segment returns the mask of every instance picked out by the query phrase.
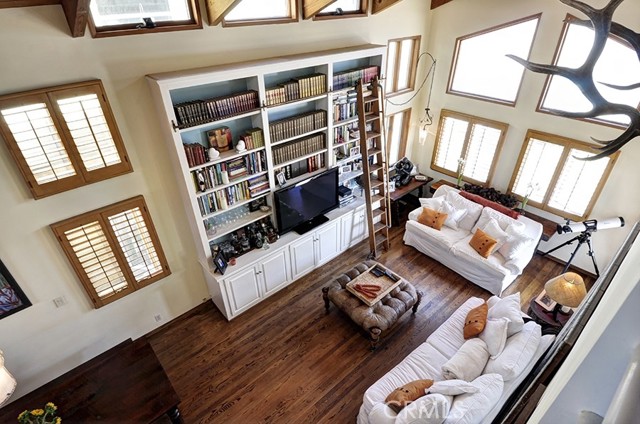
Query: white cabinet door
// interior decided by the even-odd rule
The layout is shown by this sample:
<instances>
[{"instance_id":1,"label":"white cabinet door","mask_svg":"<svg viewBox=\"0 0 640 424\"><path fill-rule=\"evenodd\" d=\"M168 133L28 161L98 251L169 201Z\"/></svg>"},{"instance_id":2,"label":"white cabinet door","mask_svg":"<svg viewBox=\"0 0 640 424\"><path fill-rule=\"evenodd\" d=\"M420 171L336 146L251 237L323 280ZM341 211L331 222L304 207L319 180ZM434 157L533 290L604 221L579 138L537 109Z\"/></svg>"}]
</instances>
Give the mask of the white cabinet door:
<instances>
[{"instance_id":1,"label":"white cabinet door","mask_svg":"<svg viewBox=\"0 0 640 424\"><path fill-rule=\"evenodd\" d=\"M257 271L255 267L252 266L224 280L226 290L232 315L235 315L249 308L260 301L261 296Z\"/></svg>"},{"instance_id":2,"label":"white cabinet door","mask_svg":"<svg viewBox=\"0 0 640 424\"><path fill-rule=\"evenodd\" d=\"M355 223L356 212L352 212L345 215L340 219L341 223L341 241L340 248L342 252L346 250L353 245L354 241Z\"/></svg>"},{"instance_id":3,"label":"white cabinet door","mask_svg":"<svg viewBox=\"0 0 640 424\"><path fill-rule=\"evenodd\" d=\"M291 244L290 247L292 274L292 279L294 280L307 273L315 268L315 250L314 248L315 232Z\"/></svg>"},{"instance_id":4,"label":"white cabinet door","mask_svg":"<svg viewBox=\"0 0 640 424\"><path fill-rule=\"evenodd\" d=\"M289 283L290 279L289 262L288 253L286 249L275 254L260 262L258 266L260 277L264 284L264 295L265 297L285 286Z\"/></svg>"},{"instance_id":5,"label":"white cabinet door","mask_svg":"<svg viewBox=\"0 0 640 424\"><path fill-rule=\"evenodd\" d=\"M340 239L339 234L339 227L340 221L335 220L315 232L316 244L316 250L317 254L316 259L316 266L318 266L337 256L340 251L339 246Z\"/></svg>"}]
</instances>

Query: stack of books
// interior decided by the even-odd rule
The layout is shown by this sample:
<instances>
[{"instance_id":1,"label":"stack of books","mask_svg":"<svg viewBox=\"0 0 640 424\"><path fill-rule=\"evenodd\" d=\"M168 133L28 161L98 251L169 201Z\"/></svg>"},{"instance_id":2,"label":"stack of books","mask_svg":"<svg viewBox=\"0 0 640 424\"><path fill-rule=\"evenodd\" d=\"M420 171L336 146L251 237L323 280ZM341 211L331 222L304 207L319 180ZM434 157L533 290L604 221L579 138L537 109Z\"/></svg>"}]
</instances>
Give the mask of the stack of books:
<instances>
[{"instance_id":1,"label":"stack of books","mask_svg":"<svg viewBox=\"0 0 640 424\"><path fill-rule=\"evenodd\" d=\"M262 176L249 180L249 188L251 197L255 197L260 195L269 191L270 187L269 186L269 182L266 174Z\"/></svg>"},{"instance_id":2,"label":"stack of books","mask_svg":"<svg viewBox=\"0 0 640 424\"><path fill-rule=\"evenodd\" d=\"M250 90L230 95L212 98L204 100L197 100L176 104L174 107L179 127L181 128L193 126L249 111L259 108L259 103L258 92L254 90Z\"/></svg>"},{"instance_id":3,"label":"stack of books","mask_svg":"<svg viewBox=\"0 0 640 424\"><path fill-rule=\"evenodd\" d=\"M205 167L191 172L196 190L202 192L212 189L217 186L232 183L234 179L238 179L248 175L263 172L267 169L266 162L266 153L263 151L253 152L238 158L228 161Z\"/></svg>"}]
</instances>

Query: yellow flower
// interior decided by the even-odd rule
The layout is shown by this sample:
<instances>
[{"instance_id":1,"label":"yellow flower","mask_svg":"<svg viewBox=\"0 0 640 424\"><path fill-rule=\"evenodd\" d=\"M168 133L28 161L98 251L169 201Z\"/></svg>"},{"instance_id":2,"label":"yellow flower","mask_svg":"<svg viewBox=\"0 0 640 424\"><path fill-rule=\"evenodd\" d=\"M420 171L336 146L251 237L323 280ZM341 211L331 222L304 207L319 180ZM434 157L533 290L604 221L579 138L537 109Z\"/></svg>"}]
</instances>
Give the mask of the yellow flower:
<instances>
[{"instance_id":1,"label":"yellow flower","mask_svg":"<svg viewBox=\"0 0 640 424\"><path fill-rule=\"evenodd\" d=\"M55 411L56 409L57 411L57 406L51 402L49 402L44 406L47 408L49 408Z\"/></svg>"},{"instance_id":2,"label":"yellow flower","mask_svg":"<svg viewBox=\"0 0 640 424\"><path fill-rule=\"evenodd\" d=\"M55 423L56 424L61 424L62 421L60 417L57 417Z\"/></svg>"},{"instance_id":3,"label":"yellow flower","mask_svg":"<svg viewBox=\"0 0 640 424\"><path fill-rule=\"evenodd\" d=\"M29 412L27 410L23 411L23 412L19 414L18 419L19 420L20 420L26 416Z\"/></svg>"},{"instance_id":4,"label":"yellow flower","mask_svg":"<svg viewBox=\"0 0 640 424\"><path fill-rule=\"evenodd\" d=\"M31 415L38 416L45 414L43 409L35 409L31 411Z\"/></svg>"}]
</instances>

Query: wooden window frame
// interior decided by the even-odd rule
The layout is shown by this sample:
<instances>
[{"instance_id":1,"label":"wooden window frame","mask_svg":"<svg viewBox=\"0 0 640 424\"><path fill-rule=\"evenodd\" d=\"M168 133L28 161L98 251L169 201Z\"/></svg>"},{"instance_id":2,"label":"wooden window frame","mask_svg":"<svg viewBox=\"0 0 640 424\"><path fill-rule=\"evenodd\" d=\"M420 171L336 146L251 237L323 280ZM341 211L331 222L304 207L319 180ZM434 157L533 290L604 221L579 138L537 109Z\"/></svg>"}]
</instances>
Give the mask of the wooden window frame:
<instances>
[{"instance_id":1,"label":"wooden window frame","mask_svg":"<svg viewBox=\"0 0 640 424\"><path fill-rule=\"evenodd\" d=\"M94 80L70 84L54 87L0 96L0 108L5 109L41 102L45 104L64 147L77 175L60 179L49 183L39 184L36 180L7 124L0 114L0 133L26 182L34 198L38 199L124 174L133 171L128 155L103 86L101 80ZM99 101L112 138L120 158L120 163L91 171L87 170L75 144L64 118L56 101L60 98L73 97L82 94L96 94Z\"/></svg>"},{"instance_id":2,"label":"wooden window frame","mask_svg":"<svg viewBox=\"0 0 640 424\"><path fill-rule=\"evenodd\" d=\"M400 143L398 151L398 160L402 159L406 154L406 149L408 142L408 138L409 134L412 109L413 108L409 107L402 110L393 113L388 115L388 127L386 136L387 142L387 151L390 155L392 145L390 145L392 138L395 129L393 125L394 120L393 117L401 114L405 114L405 117L403 118L402 127L400 128L401 134ZM392 165L391 163L388 165Z\"/></svg>"},{"instance_id":3,"label":"wooden window frame","mask_svg":"<svg viewBox=\"0 0 640 424\"><path fill-rule=\"evenodd\" d=\"M106 26L98 28L95 23L89 8L88 12L89 17L88 21L90 32L93 38L103 38L108 37L132 35L190 30L202 29L203 27L199 4L198 0L187 0L187 4L189 8L191 19L182 21L174 21L156 22L154 28L137 27L138 24L126 24Z\"/></svg>"},{"instance_id":4,"label":"wooden window frame","mask_svg":"<svg viewBox=\"0 0 640 424\"><path fill-rule=\"evenodd\" d=\"M104 306L170 275L171 272L143 196L139 195L135 197L61 221L50 226L89 297L96 308ZM65 232L82 226L95 221L99 222L101 228L128 284L128 287L106 298L100 298L97 293L68 240L65 236ZM140 209L145 225L162 268L161 272L147 279L137 282L121 249L113 228L109 224L109 217L136 208Z\"/></svg>"},{"instance_id":5,"label":"wooden window frame","mask_svg":"<svg viewBox=\"0 0 640 424\"><path fill-rule=\"evenodd\" d=\"M595 188L590 201L585 210L584 214L581 216L548 206L548 204L558 179L563 169L571 149L578 149L589 153L593 153L594 145L580 141L557 135L529 129L526 134L508 187L508 193L513 195L522 201L524 197L514 192L513 189L527 149L530 139L534 138L541 141L562 146L563 150L550 182L546 189L542 202L538 202L531 199L528 200L527 204L565 218L580 221L588 218L600 195L619 156L620 152L616 152L609 156L610 160L598 184Z\"/></svg>"},{"instance_id":6,"label":"wooden window frame","mask_svg":"<svg viewBox=\"0 0 640 424\"><path fill-rule=\"evenodd\" d=\"M212 25L216 25L221 22L223 27L235 27L246 26L261 25L282 24L298 22L299 21L298 14L298 0L289 0L290 17L259 19L253 19L230 21L225 20L225 16L242 0L236 0L229 3L229 6L223 10L220 10L221 15L213 21ZM207 0L207 6L208 8L210 3L215 2L215 0Z\"/></svg>"},{"instance_id":7,"label":"wooden window frame","mask_svg":"<svg viewBox=\"0 0 640 424\"><path fill-rule=\"evenodd\" d=\"M500 30L512 26L532 20L537 19L538 23L532 39L527 58L530 57L540 24L542 13L537 14L525 17L498 25L479 31L459 37L456 39L452 62L450 67L446 93L459 96L508 106L515 107L521 91L525 73L523 72L515 97L513 101L504 100L493 97L476 94L453 90L452 87L458 62L461 44L465 40Z\"/></svg>"},{"instance_id":8,"label":"wooden window frame","mask_svg":"<svg viewBox=\"0 0 640 424\"><path fill-rule=\"evenodd\" d=\"M390 54L389 56L389 45L392 43L397 43L399 47L406 40L414 40L413 55L412 53L409 74L409 83L407 87L399 90L398 87L398 72L400 68L400 63L401 49L397 48L396 51L396 56L393 60L395 70L393 74L395 79L392 82L392 89L390 92L386 92L385 95L388 98L404 94L412 91L415 89L415 85L417 73L417 64L420 53L421 35L415 35L417 36L412 36L393 39L388 40L387 49L387 66L384 68L387 69L392 59ZM385 74L389 75L388 70Z\"/></svg>"},{"instance_id":9,"label":"wooden window frame","mask_svg":"<svg viewBox=\"0 0 640 424\"><path fill-rule=\"evenodd\" d=\"M462 149L465 159L468 151L470 140L470 136L474 125L479 124L500 130L501 134L492 160L486 182L481 181L470 178L463 175L463 180L481 186L490 186L504 142L509 125L505 123L476 116L450 110L443 109L440 114L438 128L434 144L430 168L436 171L454 178L458 177L457 170L453 171L436 165L436 160L439 147L439 142L444 121L447 117L466 121L470 124L467 129Z\"/></svg>"},{"instance_id":10,"label":"wooden window frame","mask_svg":"<svg viewBox=\"0 0 640 424\"><path fill-rule=\"evenodd\" d=\"M580 19L575 16L568 13L565 18L563 26L552 61L553 65L557 65L572 21ZM552 75L546 75L545 82L536 108L536 112L542 113L555 116L560 116L552 109L548 109L543 107L544 102L551 86ZM607 120L596 118L568 118L586 122L588 122L604 126L618 129L625 128L629 125ZM609 40L619 43L635 51L634 47L630 45L627 41L613 34L609 34ZM640 111L640 103L635 107Z\"/></svg>"},{"instance_id":11,"label":"wooden window frame","mask_svg":"<svg viewBox=\"0 0 640 424\"><path fill-rule=\"evenodd\" d=\"M346 12L340 15L331 13L321 13L319 11L312 16L314 21L330 20L339 19L343 19L361 17L367 17L368 15L369 5L368 0L360 0L360 9L356 11L352 11ZM321 10L335 2L335 0L325 0L325 4L320 10ZM303 0L303 3L306 5L307 0ZM305 16L305 20L306 19L310 18ZM304 9L306 12L306 7Z\"/></svg>"}]
</instances>

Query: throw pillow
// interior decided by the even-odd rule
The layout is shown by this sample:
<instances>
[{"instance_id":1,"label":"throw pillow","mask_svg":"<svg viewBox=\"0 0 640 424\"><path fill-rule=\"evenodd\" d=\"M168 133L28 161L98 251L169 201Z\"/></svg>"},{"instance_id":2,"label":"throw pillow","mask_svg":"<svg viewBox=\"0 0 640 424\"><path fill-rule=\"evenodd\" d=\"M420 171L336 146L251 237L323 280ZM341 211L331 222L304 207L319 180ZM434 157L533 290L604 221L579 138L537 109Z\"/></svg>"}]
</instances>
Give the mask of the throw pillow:
<instances>
[{"instance_id":1,"label":"throw pillow","mask_svg":"<svg viewBox=\"0 0 640 424\"><path fill-rule=\"evenodd\" d=\"M420 223L427 226L439 231L444 224L447 217L446 213L439 212L429 208L423 207L422 213L420 215L417 220Z\"/></svg>"},{"instance_id":2,"label":"throw pillow","mask_svg":"<svg viewBox=\"0 0 640 424\"><path fill-rule=\"evenodd\" d=\"M490 359L494 359L501 354L504 349L506 343L509 320L503 317L498 319L488 319L482 333L480 333L479 338L485 342L490 355Z\"/></svg>"},{"instance_id":3,"label":"throw pillow","mask_svg":"<svg viewBox=\"0 0 640 424\"><path fill-rule=\"evenodd\" d=\"M522 331L508 338L504 350L497 358L489 360L485 368L484 373L497 373L501 375L504 381L509 381L519 376L522 372L532 360L540 343L541 337L541 326L533 321L531 321L524 325Z\"/></svg>"},{"instance_id":4,"label":"throw pillow","mask_svg":"<svg viewBox=\"0 0 640 424\"><path fill-rule=\"evenodd\" d=\"M495 219L503 231L506 231L508 227L513 225L516 228L520 228L524 230L525 226L524 222L517 221L490 208L483 208L481 213L476 222L472 230L473 232L478 228L484 228L490 219Z\"/></svg>"},{"instance_id":5,"label":"throw pillow","mask_svg":"<svg viewBox=\"0 0 640 424\"><path fill-rule=\"evenodd\" d=\"M497 319L503 317L509 319L509 322L507 332L507 337L510 337L514 334L522 330L524 323L520 306L520 294L519 292L501 299L492 307L489 310L488 315L488 319Z\"/></svg>"},{"instance_id":6,"label":"throw pillow","mask_svg":"<svg viewBox=\"0 0 640 424\"><path fill-rule=\"evenodd\" d=\"M485 342L476 337L465 342L460 348L442 367L442 374L446 380L459 379L467 381L471 381L481 375L489 358L489 354Z\"/></svg>"},{"instance_id":7,"label":"throw pillow","mask_svg":"<svg viewBox=\"0 0 640 424\"><path fill-rule=\"evenodd\" d=\"M445 200L444 200L438 210L439 211L447 214L447 218L445 221L445 225L455 230L459 229L458 228L458 222L466 215L467 211L463 209L458 209Z\"/></svg>"},{"instance_id":8,"label":"throw pillow","mask_svg":"<svg viewBox=\"0 0 640 424\"><path fill-rule=\"evenodd\" d=\"M369 413L368 422L372 424L394 424L396 421L397 413L390 408L387 404L380 402L374 404Z\"/></svg>"},{"instance_id":9,"label":"throw pillow","mask_svg":"<svg viewBox=\"0 0 640 424\"><path fill-rule=\"evenodd\" d=\"M389 407L398 412L407 405L420 397L425 395L427 389L433 384L433 380L423 379L425 380L415 380L395 389L395 390L388 395L385 401Z\"/></svg>"},{"instance_id":10,"label":"throw pillow","mask_svg":"<svg viewBox=\"0 0 640 424\"><path fill-rule=\"evenodd\" d=\"M484 258L488 258L494 249L497 243L497 241L485 233L481 229L477 229L473 236L469 242L469 245L478 253Z\"/></svg>"},{"instance_id":11,"label":"throw pillow","mask_svg":"<svg viewBox=\"0 0 640 424\"><path fill-rule=\"evenodd\" d=\"M455 396L466 393L474 393L478 391L478 388L471 383L463 380L454 379L456 380L449 380L434 382L434 384L428 389L428 393Z\"/></svg>"},{"instance_id":12,"label":"throw pillow","mask_svg":"<svg viewBox=\"0 0 640 424\"><path fill-rule=\"evenodd\" d=\"M487 199L478 195L470 193L465 191L461 191L460 195L483 206L484 207L488 207L514 219L519 219L520 214L514 210L496 202Z\"/></svg>"},{"instance_id":13,"label":"throw pillow","mask_svg":"<svg viewBox=\"0 0 640 424\"><path fill-rule=\"evenodd\" d=\"M506 234L507 238L502 246L498 248L500 254L504 257L507 262L516 260L522 253L522 251L529 247L536 240L531 239L523 232L521 227L509 225L506 230Z\"/></svg>"},{"instance_id":14,"label":"throw pillow","mask_svg":"<svg viewBox=\"0 0 640 424\"><path fill-rule=\"evenodd\" d=\"M493 251L498 251L506 241L508 237L507 233L503 230L495 219L490 219L485 226L481 228L484 232L494 239L496 240L496 245Z\"/></svg>"},{"instance_id":15,"label":"throw pillow","mask_svg":"<svg viewBox=\"0 0 640 424\"><path fill-rule=\"evenodd\" d=\"M488 306L486 302L481 305L477 307L470 310L465 319L463 330L463 336L465 340L478 336L484 329L487 318L488 310Z\"/></svg>"},{"instance_id":16,"label":"throw pillow","mask_svg":"<svg viewBox=\"0 0 640 424\"><path fill-rule=\"evenodd\" d=\"M445 196L445 200L457 209L466 210L467 212L458 223L459 228L463 229L470 232L480 216L483 210L482 206L474 202L468 200L463 197L456 191L448 191Z\"/></svg>"},{"instance_id":17,"label":"throw pillow","mask_svg":"<svg viewBox=\"0 0 640 424\"><path fill-rule=\"evenodd\" d=\"M406 407L397 415L395 424L439 424L443 423L449 413L453 401L453 397L440 394L430 394L416 400Z\"/></svg>"},{"instance_id":18,"label":"throw pillow","mask_svg":"<svg viewBox=\"0 0 640 424\"><path fill-rule=\"evenodd\" d=\"M455 397L451 408L444 424L473 424L480 423L499 401L502 395L504 384L501 376L497 374L486 374L478 377L471 383L479 389L476 393L463 394Z\"/></svg>"},{"instance_id":19,"label":"throw pillow","mask_svg":"<svg viewBox=\"0 0 640 424\"><path fill-rule=\"evenodd\" d=\"M420 206L425 207L432 208L430 209L438 210L442 204L445 198L441 197L434 197L430 198L419 198Z\"/></svg>"}]
</instances>

